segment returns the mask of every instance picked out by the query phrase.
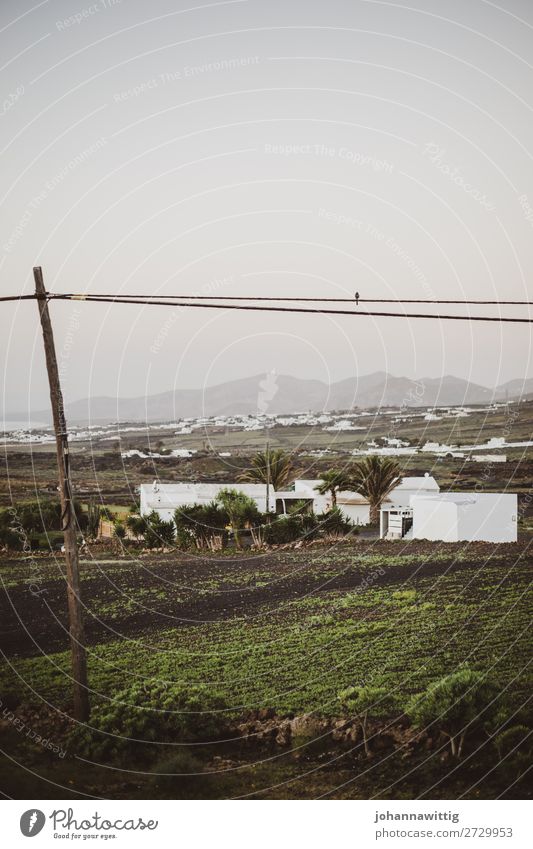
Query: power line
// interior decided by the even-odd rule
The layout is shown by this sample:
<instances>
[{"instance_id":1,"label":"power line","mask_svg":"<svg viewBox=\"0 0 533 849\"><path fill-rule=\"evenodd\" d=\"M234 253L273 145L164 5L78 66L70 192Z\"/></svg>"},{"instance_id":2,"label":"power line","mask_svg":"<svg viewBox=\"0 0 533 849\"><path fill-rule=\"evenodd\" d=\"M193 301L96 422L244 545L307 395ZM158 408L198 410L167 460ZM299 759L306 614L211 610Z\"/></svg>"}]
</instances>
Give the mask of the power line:
<instances>
[{"instance_id":1,"label":"power line","mask_svg":"<svg viewBox=\"0 0 533 849\"><path fill-rule=\"evenodd\" d=\"M151 295L113 295L74 293L52 293L48 292L44 295L0 296L0 302L17 301L37 299L46 300L71 300L98 303L127 304L230 310L352 316L365 317L380 317L494 322L507 323L533 323L533 318L415 313L363 310L324 309L294 306L287 307L262 304L266 301L301 303L355 303L353 299L317 298L300 298L255 296L180 296L176 295L160 297ZM359 303L397 303L484 305L533 305L532 301L495 301L396 299L359 299ZM225 303L205 302L212 297ZM262 303L242 303L242 301L257 301ZM195 300L184 300L185 297L193 298Z\"/></svg>"},{"instance_id":2,"label":"power line","mask_svg":"<svg viewBox=\"0 0 533 849\"><path fill-rule=\"evenodd\" d=\"M91 298L140 298L150 300L161 298L168 300L204 300L231 301L279 302L320 303L380 303L401 304L405 303L414 304L487 305L499 305L503 306L510 305L533 306L533 301L505 300L437 299L372 298L322 297L251 296L204 295L192 294L180 295L148 295L142 294L130 295L122 293L115 296L107 294L90 293ZM50 293L50 297L63 297L60 295Z\"/></svg>"},{"instance_id":3,"label":"power line","mask_svg":"<svg viewBox=\"0 0 533 849\"><path fill-rule=\"evenodd\" d=\"M179 307L203 309L214 309L271 312L330 315L341 315L363 317L382 317L476 321L533 324L533 318L523 318L492 316L451 315L445 314L405 313L359 310L321 309L305 307L283 307L279 306L229 303L225 304L198 302L180 302L167 299L163 300L153 297L147 298L131 296L98 296L87 294L73 294L65 295L57 293L49 296L54 299L77 300L99 303L130 304Z\"/></svg>"},{"instance_id":4,"label":"power line","mask_svg":"<svg viewBox=\"0 0 533 849\"><path fill-rule=\"evenodd\" d=\"M356 303L355 298L350 298L266 296L242 296L202 295L191 294L183 295L133 295L123 294L115 295L92 293L86 295L71 293L47 293L47 299L96 299L115 300L136 298L148 301L162 298L166 300L194 300L203 301L213 299L217 301L289 302L300 303ZM363 298L359 297L356 302L361 303L419 304L456 305L533 306L533 301L509 300L440 299L373 298ZM0 296L0 302L29 300L37 298L35 294L28 295Z\"/></svg>"},{"instance_id":5,"label":"power line","mask_svg":"<svg viewBox=\"0 0 533 849\"><path fill-rule=\"evenodd\" d=\"M29 294L27 295L5 296L0 296L0 302L18 301L40 299L34 294Z\"/></svg>"}]
</instances>

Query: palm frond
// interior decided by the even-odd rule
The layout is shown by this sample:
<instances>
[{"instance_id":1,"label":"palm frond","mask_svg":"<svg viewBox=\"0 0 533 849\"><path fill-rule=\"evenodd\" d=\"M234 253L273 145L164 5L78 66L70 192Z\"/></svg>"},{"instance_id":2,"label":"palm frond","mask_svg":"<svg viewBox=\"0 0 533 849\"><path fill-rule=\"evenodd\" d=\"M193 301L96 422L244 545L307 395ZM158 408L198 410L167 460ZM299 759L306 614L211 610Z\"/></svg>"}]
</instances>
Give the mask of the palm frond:
<instances>
[{"instance_id":1,"label":"palm frond","mask_svg":"<svg viewBox=\"0 0 533 849\"><path fill-rule=\"evenodd\" d=\"M293 471L291 459L289 454L281 449L275 449L256 453L253 458L251 467L245 470L237 479L242 482L270 483L274 490L282 490L288 483Z\"/></svg>"}]
</instances>

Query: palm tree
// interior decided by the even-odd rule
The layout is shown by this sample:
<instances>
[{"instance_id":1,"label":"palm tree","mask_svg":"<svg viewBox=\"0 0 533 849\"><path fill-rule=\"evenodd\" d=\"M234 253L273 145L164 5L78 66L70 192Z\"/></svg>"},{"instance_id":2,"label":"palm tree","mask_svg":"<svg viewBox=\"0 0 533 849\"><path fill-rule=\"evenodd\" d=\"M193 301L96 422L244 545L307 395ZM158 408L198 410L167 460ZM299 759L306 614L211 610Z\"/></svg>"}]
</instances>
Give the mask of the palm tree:
<instances>
[{"instance_id":1,"label":"palm tree","mask_svg":"<svg viewBox=\"0 0 533 849\"><path fill-rule=\"evenodd\" d=\"M350 489L351 487L351 478L348 473L337 469L331 469L323 474L320 483L313 488L321 495L331 494L332 505L333 509L337 504L337 492Z\"/></svg>"},{"instance_id":2,"label":"palm tree","mask_svg":"<svg viewBox=\"0 0 533 849\"><path fill-rule=\"evenodd\" d=\"M290 455L282 449L273 449L268 448L264 451L257 452L252 459L252 466L244 471L237 479L242 482L246 482L263 483L272 486L274 490L282 490L287 484L293 470Z\"/></svg>"},{"instance_id":3,"label":"palm tree","mask_svg":"<svg viewBox=\"0 0 533 849\"><path fill-rule=\"evenodd\" d=\"M400 468L397 462L391 458L372 455L362 460L354 466L351 475L351 484L349 488L366 497L370 504L370 520L372 524L378 521L380 507L385 498L401 479Z\"/></svg>"},{"instance_id":4,"label":"palm tree","mask_svg":"<svg viewBox=\"0 0 533 849\"><path fill-rule=\"evenodd\" d=\"M255 501L244 493L234 489L225 488L221 490L216 497L215 502L221 505L227 514L233 531L236 545L240 549L242 546L240 531L255 524L259 524L261 516L258 509Z\"/></svg>"}]
</instances>

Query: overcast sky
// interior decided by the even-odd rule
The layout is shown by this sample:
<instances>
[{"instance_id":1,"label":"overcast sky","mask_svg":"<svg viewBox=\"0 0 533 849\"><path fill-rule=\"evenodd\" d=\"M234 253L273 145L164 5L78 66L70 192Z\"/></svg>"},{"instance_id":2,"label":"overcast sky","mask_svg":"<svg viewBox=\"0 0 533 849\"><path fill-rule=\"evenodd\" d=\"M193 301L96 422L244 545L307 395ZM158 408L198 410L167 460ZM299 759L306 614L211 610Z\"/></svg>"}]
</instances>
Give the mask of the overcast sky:
<instances>
[{"instance_id":1,"label":"overcast sky","mask_svg":"<svg viewBox=\"0 0 533 849\"><path fill-rule=\"evenodd\" d=\"M33 291L32 265L41 264L49 290L117 293L330 296L482 298L526 299L533 295L533 176L531 138L533 102L533 5L525 0L413 0L408 4L367 0L236 0L232 2L81 0L1 0L0 9L2 200L0 211L0 277L2 294ZM415 377L454 374L487 385L532 375L530 326L361 318L334 318L68 303L51 305L66 399L102 394L128 396L212 384L269 370L330 381L378 370ZM0 306L0 349L4 411L43 408L48 399L36 305L32 302ZM503 313L527 315L527 308L513 307Z\"/></svg>"}]
</instances>

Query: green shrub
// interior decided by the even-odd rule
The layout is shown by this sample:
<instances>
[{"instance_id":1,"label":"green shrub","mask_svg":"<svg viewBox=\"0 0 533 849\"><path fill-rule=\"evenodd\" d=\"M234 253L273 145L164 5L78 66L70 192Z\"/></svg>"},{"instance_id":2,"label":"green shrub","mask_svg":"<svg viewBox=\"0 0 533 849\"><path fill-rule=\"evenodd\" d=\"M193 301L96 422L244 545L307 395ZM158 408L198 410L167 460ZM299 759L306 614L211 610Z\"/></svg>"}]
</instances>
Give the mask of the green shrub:
<instances>
[{"instance_id":1,"label":"green shrub","mask_svg":"<svg viewBox=\"0 0 533 849\"><path fill-rule=\"evenodd\" d=\"M335 507L325 513L318 516L312 512L303 511L302 507L307 506L306 502L301 502L301 507L292 509L288 516L282 516L277 518L264 528L264 539L269 544L286 544L300 540L311 540L316 538L320 535L331 536L343 536L349 533L359 533L352 521L344 516L339 508Z\"/></svg>"},{"instance_id":2,"label":"green shrub","mask_svg":"<svg viewBox=\"0 0 533 849\"><path fill-rule=\"evenodd\" d=\"M511 726L495 737L494 743L499 759L498 770L502 779L506 785L510 785L515 794L522 780L525 780L530 771L533 758L533 740L530 727L520 724Z\"/></svg>"},{"instance_id":3,"label":"green shrub","mask_svg":"<svg viewBox=\"0 0 533 849\"><path fill-rule=\"evenodd\" d=\"M204 505L200 504L185 505L174 512L174 521L177 532L177 543L180 548L196 547L201 548L214 548L217 538L225 542L227 538L227 532L226 528L230 520L227 510L215 501Z\"/></svg>"},{"instance_id":4,"label":"green shrub","mask_svg":"<svg viewBox=\"0 0 533 849\"><path fill-rule=\"evenodd\" d=\"M126 530L123 524L117 521L114 525L113 532L115 537L120 540L124 539L126 535Z\"/></svg>"},{"instance_id":5,"label":"green shrub","mask_svg":"<svg viewBox=\"0 0 533 849\"><path fill-rule=\"evenodd\" d=\"M59 499L45 499L35 501L23 502L15 505L15 514L12 510L0 511L0 528L13 527L14 525L22 527L27 534L57 530L61 530L61 507ZM81 530L85 529L87 522L87 515L83 512L80 502L74 501L74 507L77 524Z\"/></svg>"},{"instance_id":6,"label":"green shrub","mask_svg":"<svg viewBox=\"0 0 533 849\"><path fill-rule=\"evenodd\" d=\"M425 692L417 695L409 702L406 711L415 726L424 727L432 725L440 730L449 738L452 756L460 759L467 733L483 725L487 720L486 709L496 696L497 691L494 685L486 681L484 675L465 667L456 672L432 683Z\"/></svg>"},{"instance_id":7,"label":"green shrub","mask_svg":"<svg viewBox=\"0 0 533 849\"><path fill-rule=\"evenodd\" d=\"M149 548L156 548L168 546L173 544L175 537L175 526L172 520L164 521L156 511L152 511L147 518L146 523L146 527L144 533L144 537L146 544Z\"/></svg>"},{"instance_id":8,"label":"green shrub","mask_svg":"<svg viewBox=\"0 0 533 849\"><path fill-rule=\"evenodd\" d=\"M227 725L226 705L222 696L206 686L195 686L189 687L157 681L148 681L135 684L117 694L113 700L100 704L94 708L91 717L91 727L80 727L72 733L72 743L80 755L86 757L111 757L129 753L136 746L153 742L206 742L221 738Z\"/></svg>"},{"instance_id":9,"label":"green shrub","mask_svg":"<svg viewBox=\"0 0 533 849\"><path fill-rule=\"evenodd\" d=\"M282 517L274 520L264 528L264 539L266 543L271 545L286 544L294 541L299 537L294 524L289 517Z\"/></svg>"},{"instance_id":10,"label":"green shrub","mask_svg":"<svg viewBox=\"0 0 533 849\"><path fill-rule=\"evenodd\" d=\"M264 539L267 544L286 544L303 539L309 540L316 536L317 524L317 517L312 513L295 513L277 518L264 528Z\"/></svg>"},{"instance_id":11,"label":"green shrub","mask_svg":"<svg viewBox=\"0 0 533 849\"><path fill-rule=\"evenodd\" d=\"M320 532L324 534L336 536L343 536L349 533L359 533L352 521L344 515L338 507L333 507L332 509L318 516L318 521Z\"/></svg>"},{"instance_id":12,"label":"green shrub","mask_svg":"<svg viewBox=\"0 0 533 849\"><path fill-rule=\"evenodd\" d=\"M146 532L147 526L147 522L145 518L137 514L130 508L130 513L126 519L126 525L129 531L138 539L142 538Z\"/></svg>"},{"instance_id":13,"label":"green shrub","mask_svg":"<svg viewBox=\"0 0 533 849\"><path fill-rule=\"evenodd\" d=\"M395 707L393 698L387 689L382 687L374 687L352 686L340 692L338 697L341 703L344 713L349 717L357 720L362 735L365 753L368 758L371 754L368 736L368 721L371 716L378 717L392 713Z\"/></svg>"},{"instance_id":14,"label":"green shrub","mask_svg":"<svg viewBox=\"0 0 533 849\"><path fill-rule=\"evenodd\" d=\"M532 751L533 743L530 730L527 726L521 725L515 725L508 728L494 738L494 743L499 756L502 759L518 754L528 756L528 761Z\"/></svg>"}]
</instances>

